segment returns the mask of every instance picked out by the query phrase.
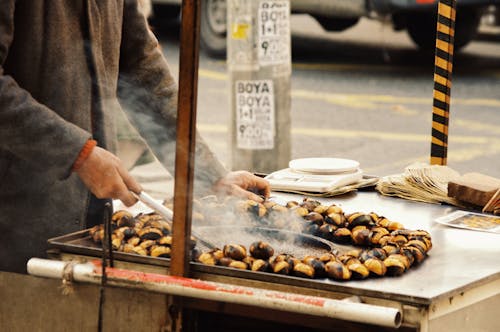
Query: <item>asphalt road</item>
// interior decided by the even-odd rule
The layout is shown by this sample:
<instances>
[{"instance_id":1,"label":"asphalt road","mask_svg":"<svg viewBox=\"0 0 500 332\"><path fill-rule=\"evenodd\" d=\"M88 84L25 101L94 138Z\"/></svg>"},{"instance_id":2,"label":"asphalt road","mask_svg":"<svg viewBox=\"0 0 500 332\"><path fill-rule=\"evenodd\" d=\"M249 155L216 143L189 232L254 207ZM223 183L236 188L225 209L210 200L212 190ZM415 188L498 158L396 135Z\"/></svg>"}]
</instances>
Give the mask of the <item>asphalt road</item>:
<instances>
[{"instance_id":1,"label":"asphalt road","mask_svg":"<svg viewBox=\"0 0 500 332\"><path fill-rule=\"evenodd\" d=\"M430 153L434 55L418 52L405 32L395 32L388 26L365 20L350 30L340 33L327 33L312 19L304 14L292 17L292 124L292 158L313 157L340 157L358 160L366 174L387 175L402 172L406 166L414 162L428 162ZM454 66L449 134L448 165L461 173L479 172L500 178L500 33L493 35L482 35L455 56ZM200 59L199 79L198 126L202 134L222 161L227 163L230 142L228 138L229 114L228 78L224 59L211 58L202 53ZM172 24L155 30L174 73L178 73L178 25Z\"/></svg>"}]
</instances>

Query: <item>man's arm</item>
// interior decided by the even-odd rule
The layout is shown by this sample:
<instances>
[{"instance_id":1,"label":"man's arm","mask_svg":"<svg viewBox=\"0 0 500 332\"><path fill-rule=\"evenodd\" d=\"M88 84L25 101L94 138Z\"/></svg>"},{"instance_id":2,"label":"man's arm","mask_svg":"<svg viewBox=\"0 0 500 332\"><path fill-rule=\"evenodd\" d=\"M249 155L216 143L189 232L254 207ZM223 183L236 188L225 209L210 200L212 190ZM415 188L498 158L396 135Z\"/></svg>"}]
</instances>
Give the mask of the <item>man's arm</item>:
<instances>
[{"instance_id":1,"label":"man's arm","mask_svg":"<svg viewBox=\"0 0 500 332\"><path fill-rule=\"evenodd\" d=\"M119 93L120 100L130 120L145 139L155 154L173 175L175 160L176 121L177 115L177 85L169 70L167 62L162 54L157 40L149 28L145 19L138 9L137 1L127 0L125 4L120 67ZM199 194L212 186L219 179L226 175L227 171L210 150L201 137L197 134L195 173L195 189Z\"/></svg>"},{"instance_id":2,"label":"man's arm","mask_svg":"<svg viewBox=\"0 0 500 332\"><path fill-rule=\"evenodd\" d=\"M7 58L14 34L14 18L15 0L5 0L0 7L0 148L31 164L33 168L42 170L50 168L56 172L57 176L61 179L70 175L72 165L86 141L91 137L90 133L66 121L46 106L38 102L10 76L5 73L3 66Z\"/></svg>"}]
</instances>

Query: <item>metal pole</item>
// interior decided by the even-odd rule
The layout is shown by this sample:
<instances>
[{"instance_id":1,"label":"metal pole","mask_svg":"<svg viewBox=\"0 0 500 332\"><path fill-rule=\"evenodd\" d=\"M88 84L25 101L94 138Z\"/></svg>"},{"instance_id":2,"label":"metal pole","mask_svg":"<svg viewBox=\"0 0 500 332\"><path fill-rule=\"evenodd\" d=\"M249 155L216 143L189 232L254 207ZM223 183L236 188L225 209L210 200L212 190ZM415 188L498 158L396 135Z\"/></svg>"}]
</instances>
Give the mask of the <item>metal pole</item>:
<instances>
[{"instance_id":1,"label":"metal pole","mask_svg":"<svg viewBox=\"0 0 500 332\"><path fill-rule=\"evenodd\" d=\"M290 111L291 105L290 88L291 64L290 1L286 0L262 0L258 1L238 0L228 0L228 15L227 60L230 79L230 109L231 113L230 130L230 163L232 169L245 169L255 172L268 173L287 166L291 156L290 127Z\"/></svg>"},{"instance_id":2,"label":"metal pole","mask_svg":"<svg viewBox=\"0 0 500 332\"><path fill-rule=\"evenodd\" d=\"M356 299L338 300L315 296L311 296L221 283L135 271L113 268L106 268L108 284L112 286L144 290L184 297L221 302L255 306L257 307L345 320L353 322L398 328L401 324L403 319L401 309L397 308L359 303ZM33 258L28 261L27 269L30 274L37 276L55 278L62 278L65 268L70 262ZM71 276L76 282L100 283L101 276L99 261L82 264L75 264L71 266L72 270Z\"/></svg>"},{"instance_id":3,"label":"metal pole","mask_svg":"<svg viewBox=\"0 0 500 332\"><path fill-rule=\"evenodd\" d=\"M451 82L453 59L456 10L456 0L440 0L438 6L438 11L435 58L434 81L432 131L431 155L430 162L433 165L447 165L448 129L450 101Z\"/></svg>"},{"instance_id":4,"label":"metal pole","mask_svg":"<svg viewBox=\"0 0 500 332\"><path fill-rule=\"evenodd\" d=\"M196 109L197 93L199 46L200 12L200 0L182 0L182 15L180 45L180 61L178 105L176 151L174 197L173 234L171 264L171 274L178 276L187 276L189 265L189 241L191 229L192 201L194 175L196 124Z\"/></svg>"}]
</instances>

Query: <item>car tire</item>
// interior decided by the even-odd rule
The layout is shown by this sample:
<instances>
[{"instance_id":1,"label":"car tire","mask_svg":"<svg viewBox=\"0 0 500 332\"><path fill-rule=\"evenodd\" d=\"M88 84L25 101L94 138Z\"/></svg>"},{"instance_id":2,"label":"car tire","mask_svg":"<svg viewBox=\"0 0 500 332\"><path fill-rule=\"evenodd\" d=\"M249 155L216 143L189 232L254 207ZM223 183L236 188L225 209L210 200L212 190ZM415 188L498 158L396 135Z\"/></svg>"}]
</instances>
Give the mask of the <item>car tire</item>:
<instances>
[{"instance_id":1,"label":"car tire","mask_svg":"<svg viewBox=\"0 0 500 332\"><path fill-rule=\"evenodd\" d=\"M224 57L226 53L227 20L226 0L204 0L201 4L201 9L200 46L203 51L212 56L217 57Z\"/></svg>"},{"instance_id":2,"label":"car tire","mask_svg":"<svg viewBox=\"0 0 500 332\"><path fill-rule=\"evenodd\" d=\"M437 15L435 12L431 13L427 12L418 12L407 16L406 21L407 32L413 41L421 50L430 51L434 49L436 44L436 35ZM460 49L466 46L477 34L481 16L481 10L470 8L458 8L455 27L455 36L454 49L458 51Z\"/></svg>"},{"instance_id":3,"label":"car tire","mask_svg":"<svg viewBox=\"0 0 500 332\"><path fill-rule=\"evenodd\" d=\"M314 17L323 28L328 31L336 31L338 32L343 31L357 24L359 20L359 18L337 18L318 16L314 16Z\"/></svg>"}]
</instances>

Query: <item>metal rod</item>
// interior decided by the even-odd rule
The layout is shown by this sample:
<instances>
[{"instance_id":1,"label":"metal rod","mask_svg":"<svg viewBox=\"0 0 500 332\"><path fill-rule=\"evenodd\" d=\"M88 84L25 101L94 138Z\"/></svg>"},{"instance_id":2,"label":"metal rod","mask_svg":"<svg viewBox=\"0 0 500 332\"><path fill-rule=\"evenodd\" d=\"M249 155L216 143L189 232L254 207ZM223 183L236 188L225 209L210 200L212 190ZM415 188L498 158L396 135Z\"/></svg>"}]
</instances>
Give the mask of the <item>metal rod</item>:
<instances>
[{"instance_id":1,"label":"metal rod","mask_svg":"<svg viewBox=\"0 0 500 332\"><path fill-rule=\"evenodd\" d=\"M315 296L310 296L284 292L198 280L189 278L172 276L113 268L106 268L108 285L113 286L144 290L184 297L246 305L304 314L327 317L361 323L398 328L402 322L402 314L400 308L387 307L349 301L336 300ZM33 258L28 261L28 273L39 277L62 278L63 272L69 262ZM74 265L72 274L74 281L98 284L102 276L98 259L94 262Z\"/></svg>"},{"instance_id":2,"label":"metal rod","mask_svg":"<svg viewBox=\"0 0 500 332\"><path fill-rule=\"evenodd\" d=\"M451 82L454 46L454 42L456 11L456 0L440 0L438 5L436 43L435 58L434 79L433 105L431 154L430 161L431 165L447 165L448 130Z\"/></svg>"},{"instance_id":3,"label":"metal rod","mask_svg":"<svg viewBox=\"0 0 500 332\"><path fill-rule=\"evenodd\" d=\"M187 276L189 264L189 243L191 228L192 205L196 136L196 112L198 69L200 17L200 0L182 0L182 12L180 44L180 59L178 105L177 130L175 174L174 197L173 234L171 265L171 274L179 276Z\"/></svg>"}]
</instances>

